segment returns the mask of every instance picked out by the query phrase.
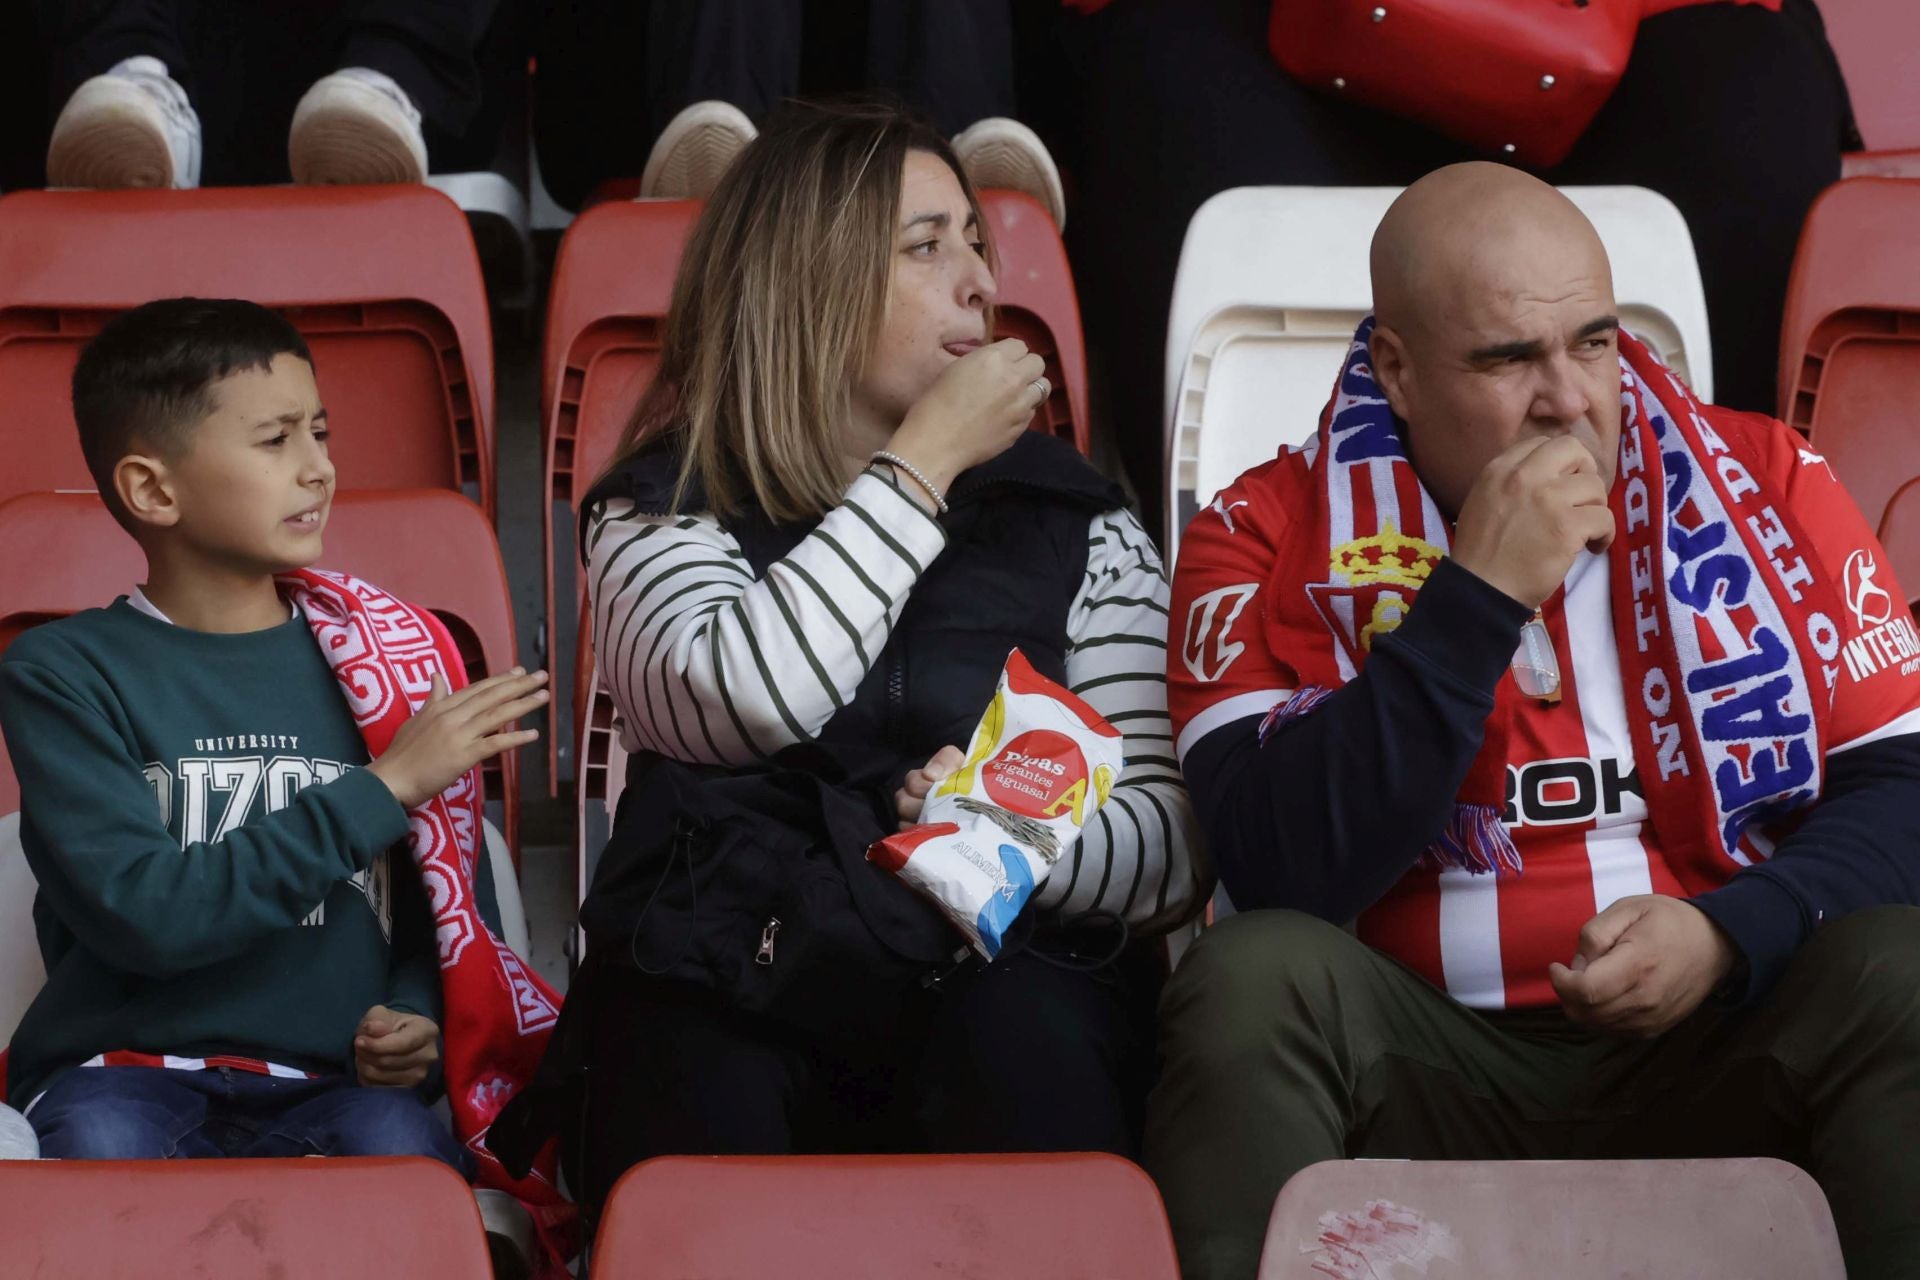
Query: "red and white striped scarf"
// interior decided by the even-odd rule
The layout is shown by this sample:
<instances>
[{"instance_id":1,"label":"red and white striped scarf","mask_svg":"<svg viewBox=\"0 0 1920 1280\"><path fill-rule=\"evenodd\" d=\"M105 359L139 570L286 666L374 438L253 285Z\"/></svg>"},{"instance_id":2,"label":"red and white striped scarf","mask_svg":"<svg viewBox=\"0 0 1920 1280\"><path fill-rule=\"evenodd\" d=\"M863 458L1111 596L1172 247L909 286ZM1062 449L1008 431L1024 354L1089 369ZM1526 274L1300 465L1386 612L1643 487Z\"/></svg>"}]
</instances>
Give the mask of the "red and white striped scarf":
<instances>
[{"instance_id":1,"label":"red and white striped scarf","mask_svg":"<svg viewBox=\"0 0 1920 1280\"><path fill-rule=\"evenodd\" d=\"M1621 459L1610 499L1617 531L1609 555L1614 616L1635 755L1644 780L1651 821L1673 871L1690 893L1713 887L1749 860L1736 843L1747 825L1784 818L1819 797L1840 638L1836 591L1781 495L1761 482L1759 460L1741 456L1710 424L1714 414L1634 338L1620 334ZM1313 510L1313 534L1294 539L1268 587L1267 643L1298 677L1295 693L1269 714L1260 735L1312 711L1363 667L1375 637L1400 625L1431 570L1449 551L1451 529L1414 473L1395 417L1371 376L1368 349L1372 317L1360 325L1315 439L1305 446L1310 466L1297 501ZM1519 874L1521 858L1501 823L1510 724L1524 697L1509 676L1501 680L1480 751L1458 794L1453 818L1425 855L1432 865Z\"/></svg>"},{"instance_id":2,"label":"red and white striped scarf","mask_svg":"<svg viewBox=\"0 0 1920 1280\"><path fill-rule=\"evenodd\" d=\"M558 1016L560 997L486 926L474 890L476 859L481 856L483 796L477 768L410 813L408 845L432 905L443 991L444 1076L456 1134L478 1160L479 1184L509 1191L528 1207L547 1247L553 1275L564 1252L559 1242L574 1212L556 1188L554 1152L547 1151L527 1179L513 1180L485 1145L485 1134L502 1107L533 1075ZM385 752L400 727L425 704L437 674L452 691L466 686L465 667L453 639L439 619L349 575L302 569L279 577L278 583L306 619L350 706L372 759Z\"/></svg>"}]
</instances>

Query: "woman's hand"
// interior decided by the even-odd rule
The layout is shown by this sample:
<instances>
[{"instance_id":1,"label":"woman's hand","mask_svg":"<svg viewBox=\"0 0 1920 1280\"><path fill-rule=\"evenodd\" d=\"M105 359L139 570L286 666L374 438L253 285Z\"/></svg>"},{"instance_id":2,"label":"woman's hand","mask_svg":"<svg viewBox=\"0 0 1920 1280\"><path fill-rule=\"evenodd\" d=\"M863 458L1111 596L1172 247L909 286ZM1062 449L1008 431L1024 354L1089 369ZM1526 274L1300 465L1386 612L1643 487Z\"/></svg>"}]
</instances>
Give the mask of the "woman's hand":
<instances>
[{"instance_id":1,"label":"woman's hand","mask_svg":"<svg viewBox=\"0 0 1920 1280\"><path fill-rule=\"evenodd\" d=\"M1017 338L1007 338L979 347L954 361L912 407L886 447L914 464L943 492L962 471L999 455L1016 442L1051 389L1042 380L1044 361Z\"/></svg>"},{"instance_id":2,"label":"woman's hand","mask_svg":"<svg viewBox=\"0 0 1920 1280\"><path fill-rule=\"evenodd\" d=\"M945 746L920 768L909 772L895 795L896 808L902 830L918 822L926 799L932 789L965 763L965 754L956 746Z\"/></svg>"}]
</instances>

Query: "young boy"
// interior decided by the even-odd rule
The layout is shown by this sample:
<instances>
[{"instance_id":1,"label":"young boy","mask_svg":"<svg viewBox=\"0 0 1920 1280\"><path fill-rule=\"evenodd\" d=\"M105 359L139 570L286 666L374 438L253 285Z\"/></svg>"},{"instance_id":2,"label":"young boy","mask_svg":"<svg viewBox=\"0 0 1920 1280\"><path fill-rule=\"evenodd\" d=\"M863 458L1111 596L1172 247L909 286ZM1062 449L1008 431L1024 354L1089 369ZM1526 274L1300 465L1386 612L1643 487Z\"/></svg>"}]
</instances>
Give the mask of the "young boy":
<instances>
[{"instance_id":1,"label":"young boy","mask_svg":"<svg viewBox=\"0 0 1920 1280\"><path fill-rule=\"evenodd\" d=\"M44 1158L426 1154L472 1176L473 1160L415 1091L439 1060L440 977L427 898L404 846L409 813L485 759L538 737L511 725L545 701L544 674L508 673L431 701L372 763L338 681L300 609L281 594L274 577L318 560L335 482L310 352L285 319L249 302L175 299L147 304L112 321L85 350L73 375L74 411L86 459L106 506L147 555L147 582L110 605L27 631L0 659L0 722L20 781L23 849L40 886L34 914L49 979L13 1037L7 1095L30 1119Z\"/></svg>"}]
</instances>

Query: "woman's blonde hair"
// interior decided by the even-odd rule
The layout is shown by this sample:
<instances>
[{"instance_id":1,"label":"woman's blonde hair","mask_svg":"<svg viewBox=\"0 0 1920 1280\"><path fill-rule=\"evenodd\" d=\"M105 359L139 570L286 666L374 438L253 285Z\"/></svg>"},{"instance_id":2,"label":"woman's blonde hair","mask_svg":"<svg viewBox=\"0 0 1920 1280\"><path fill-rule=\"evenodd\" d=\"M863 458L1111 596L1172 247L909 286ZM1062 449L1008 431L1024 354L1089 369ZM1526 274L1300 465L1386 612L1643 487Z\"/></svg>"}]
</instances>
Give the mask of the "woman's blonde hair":
<instances>
[{"instance_id":1,"label":"woman's blonde hair","mask_svg":"<svg viewBox=\"0 0 1920 1280\"><path fill-rule=\"evenodd\" d=\"M931 127L897 107L879 103L793 104L784 105L729 168L694 227L680 264L664 332L658 373L626 425L610 471L659 434L675 438L683 462L672 505L676 511L696 478L713 513L725 517L754 504L777 524L820 517L840 502L846 483L841 433L849 415L851 391L876 343L886 308L903 168L909 151L928 151L950 166L976 214L978 198L947 143Z\"/></svg>"}]
</instances>

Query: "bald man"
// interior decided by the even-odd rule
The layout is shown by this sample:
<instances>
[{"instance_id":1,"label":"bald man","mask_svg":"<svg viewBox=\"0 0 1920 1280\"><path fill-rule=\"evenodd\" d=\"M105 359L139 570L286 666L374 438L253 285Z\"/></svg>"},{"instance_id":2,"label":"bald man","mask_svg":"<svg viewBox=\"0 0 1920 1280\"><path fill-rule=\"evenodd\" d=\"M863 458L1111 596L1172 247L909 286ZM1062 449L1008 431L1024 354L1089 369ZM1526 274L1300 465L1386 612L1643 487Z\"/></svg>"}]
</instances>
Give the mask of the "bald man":
<instances>
[{"instance_id":1,"label":"bald man","mask_svg":"<svg viewBox=\"0 0 1920 1280\"><path fill-rule=\"evenodd\" d=\"M1175 578L1169 688L1178 752L1224 884L1242 913L1210 928L1173 975L1162 1006L1162 1079L1151 1101L1145 1158L1164 1191L1188 1280L1254 1276L1274 1194L1301 1167L1337 1157L1571 1158L1772 1154L1802 1162L1826 1188L1854 1277L1920 1276L1920 1160L1908 1135L1920 1132L1920 691L1920 639L1885 554L1823 460L1777 421L1703 405L1619 324L1605 249L1584 217L1556 191L1517 170L1476 163L1440 170L1406 190L1380 225L1371 253L1376 313L1360 326L1314 439L1239 478L1187 530Z\"/></svg>"}]
</instances>

